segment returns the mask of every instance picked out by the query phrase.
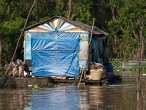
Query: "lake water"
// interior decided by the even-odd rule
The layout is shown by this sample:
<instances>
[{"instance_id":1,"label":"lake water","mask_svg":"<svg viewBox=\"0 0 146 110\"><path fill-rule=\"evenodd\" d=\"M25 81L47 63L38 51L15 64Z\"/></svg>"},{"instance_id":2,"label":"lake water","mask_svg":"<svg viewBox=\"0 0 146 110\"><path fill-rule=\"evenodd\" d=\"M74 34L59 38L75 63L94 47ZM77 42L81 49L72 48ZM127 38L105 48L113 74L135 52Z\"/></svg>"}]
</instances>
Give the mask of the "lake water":
<instances>
[{"instance_id":1,"label":"lake water","mask_svg":"<svg viewBox=\"0 0 146 110\"><path fill-rule=\"evenodd\" d=\"M135 78L131 77L127 76L129 77L124 77L121 84L113 85L94 86L82 85L81 85L79 89L77 86L73 85L59 86L50 88L34 89L24 90L0 89L0 110L135 110L136 106L136 83Z\"/></svg>"}]
</instances>

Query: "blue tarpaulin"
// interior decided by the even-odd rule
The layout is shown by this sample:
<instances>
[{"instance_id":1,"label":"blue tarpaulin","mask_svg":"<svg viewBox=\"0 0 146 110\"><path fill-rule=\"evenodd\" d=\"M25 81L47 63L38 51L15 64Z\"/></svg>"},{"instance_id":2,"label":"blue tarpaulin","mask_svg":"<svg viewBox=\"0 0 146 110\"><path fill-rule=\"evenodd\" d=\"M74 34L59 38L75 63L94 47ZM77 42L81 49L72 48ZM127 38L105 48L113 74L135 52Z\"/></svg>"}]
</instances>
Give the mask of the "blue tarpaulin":
<instances>
[{"instance_id":1,"label":"blue tarpaulin","mask_svg":"<svg viewBox=\"0 0 146 110\"><path fill-rule=\"evenodd\" d=\"M79 74L79 60L78 62L79 56L79 34L75 33L64 33L51 32L47 33L33 33L31 38L32 64L32 75L35 76L78 76Z\"/></svg>"}]
</instances>

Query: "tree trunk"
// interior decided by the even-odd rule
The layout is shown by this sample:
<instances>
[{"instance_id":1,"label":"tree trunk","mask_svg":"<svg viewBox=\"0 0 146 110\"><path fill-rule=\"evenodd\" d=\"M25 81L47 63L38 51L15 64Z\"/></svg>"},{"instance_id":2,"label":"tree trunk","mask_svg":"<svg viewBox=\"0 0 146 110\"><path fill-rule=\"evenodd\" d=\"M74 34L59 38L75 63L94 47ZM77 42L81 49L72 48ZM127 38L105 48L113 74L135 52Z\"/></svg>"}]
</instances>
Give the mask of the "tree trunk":
<instances>
[{"instance_id":1,"label":"tree trunk","mask_svg":"<svg viewBox=\"0 0 146 110\"><path fill-rule=\"evenodd\" d=\"M0 33L0 77L2 74L2 35Z\"/></svg>"},{"instance_id":2,"label":"tree trunk","mask_svg":"<svg viewBox=\"0 0 146 110\"><path fill-rule=\"evenodd\" d=\"M68 11L69 9L68 14L68 19L72 19L73 17L73 8L74 0L70 0L68 1L69 7Z\"/></svg>"},{"instance_id":3,"label":"tree trunk","mask_svg":"<svg viewBox=\"0 0 146 110\"><path fill-rule=\"evenodd\" d=\"M143 15L139 18L139 23L140 21L141 25L139 32L139 44L140 42L139 53L138 51L139 55L139 60L138 58L139 62L138 70L137 81L137 106L136 110L144 110L144 108L143 108L145 105L145 91L142 90L142 80L143 82L142 75L142 71L143 73L141 63L142 59L143 61L144 47L144 39L143 35L144 29L144 22Z\"/></svg>"},{"instance_id":4,"label":"tree trunk","mask_svg":"<svg viewBox=\"0 0 146 110\"><path fill-rule=\"evenodd\" d=\"M112 17L113 21L114 20L116 19L115 15L115 11L113 7L111 7Z\"/></svg>"}]
</instances>

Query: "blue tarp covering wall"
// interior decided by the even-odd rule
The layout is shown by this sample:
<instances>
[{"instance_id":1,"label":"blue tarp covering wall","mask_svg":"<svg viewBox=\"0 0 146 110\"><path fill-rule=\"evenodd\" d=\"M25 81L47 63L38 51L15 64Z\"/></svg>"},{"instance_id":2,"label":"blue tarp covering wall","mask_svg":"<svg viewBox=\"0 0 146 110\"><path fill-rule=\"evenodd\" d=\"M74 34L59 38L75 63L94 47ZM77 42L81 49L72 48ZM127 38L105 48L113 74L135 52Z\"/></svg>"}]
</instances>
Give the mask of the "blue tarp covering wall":
<instances>
[{"instance_id":1,"label":"blue tarp covering wall","mask_svg":"<svg viewBox=\"0 0 146 110\"><path fill-rule=\"evenodd\" d=\"M31 52L32 58L32 75L35 76L78 76L79 74L79 52L79 34L75 33L61 33L53 32L45 33L41 32L43 33L33 33L31 39L31 48L32 54Z\"/></svg>"}]
</instances>

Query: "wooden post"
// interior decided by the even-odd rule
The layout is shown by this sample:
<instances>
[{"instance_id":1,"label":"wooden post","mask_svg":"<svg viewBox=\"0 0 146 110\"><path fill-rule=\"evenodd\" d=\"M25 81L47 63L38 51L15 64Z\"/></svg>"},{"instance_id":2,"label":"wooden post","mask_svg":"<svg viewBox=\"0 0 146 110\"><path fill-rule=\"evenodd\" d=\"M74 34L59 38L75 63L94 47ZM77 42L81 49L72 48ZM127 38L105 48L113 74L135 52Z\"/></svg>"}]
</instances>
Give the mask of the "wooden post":
<instances>
[{"instance_id":1,"label":"wooden post","mask_svg":"<svg viewBox=\"0 0 146 110\"><path fill-rule=\"evenodd\" d=\"M2 35L0 33L0 77L2 74Z\"/></svg>"},{"instance_id":2,"label":"wooden post","mask_svg":"<svg viewBox=\"0 0 146 110\"><path fill-rule=\"evenodd\" d=\"M8 73L10 69L10 66L12 62L13 61L16 54L17 49L21 38L24 32L26 26L29 18L32 10L36 2L36 0L34 0L32 5L29 11L24 25L19 37L17 42L16 47L15 49L12 57L7 69L6 69L5 73L4 77L5 76L3 81L2 88L3 88L5 83L7 79Z\"/></svg>"},{"instance_id":3,"label":"wooden post","mask_svg":"<svg viewBox=\"0 0 146 110\"><path fill-rule=\"evenodd\" d=\"M78 85L78 89L80 86L80 85L82 78L84 74L84 70L85 69L81 70L81 73Z\"/></svg>"}]
</instances>

